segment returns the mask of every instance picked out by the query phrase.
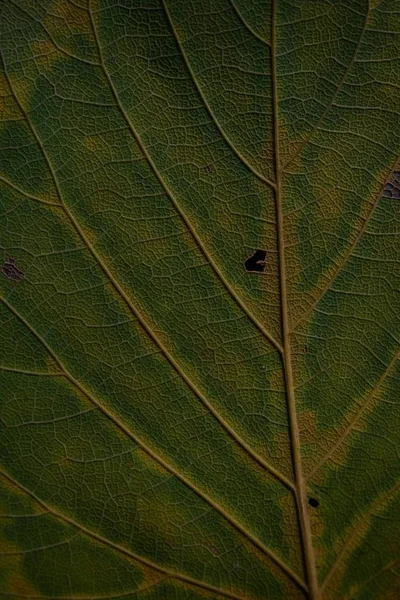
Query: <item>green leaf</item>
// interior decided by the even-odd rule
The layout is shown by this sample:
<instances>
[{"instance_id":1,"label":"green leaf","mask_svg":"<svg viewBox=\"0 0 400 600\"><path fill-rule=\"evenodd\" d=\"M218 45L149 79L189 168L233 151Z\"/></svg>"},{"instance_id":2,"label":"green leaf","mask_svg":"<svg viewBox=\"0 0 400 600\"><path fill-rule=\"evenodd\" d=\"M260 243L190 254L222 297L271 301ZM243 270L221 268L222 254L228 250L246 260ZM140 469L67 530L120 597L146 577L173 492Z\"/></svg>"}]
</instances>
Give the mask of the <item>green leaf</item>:
<instances>
[{"instance_id":1,"label":"green leaf","mask_svg":"<svg viewBox=\"0 0 400 600\"><path fill-rule=\"evenodd\" d=\"M1 0L1 72L0 179L1 217L0 484L0 598L171 600L344 600L395 599L400 593L399 379L400 297L400 132L399 103L400 41L399 0L199 0Z\"/></svg>"}]
</instances>

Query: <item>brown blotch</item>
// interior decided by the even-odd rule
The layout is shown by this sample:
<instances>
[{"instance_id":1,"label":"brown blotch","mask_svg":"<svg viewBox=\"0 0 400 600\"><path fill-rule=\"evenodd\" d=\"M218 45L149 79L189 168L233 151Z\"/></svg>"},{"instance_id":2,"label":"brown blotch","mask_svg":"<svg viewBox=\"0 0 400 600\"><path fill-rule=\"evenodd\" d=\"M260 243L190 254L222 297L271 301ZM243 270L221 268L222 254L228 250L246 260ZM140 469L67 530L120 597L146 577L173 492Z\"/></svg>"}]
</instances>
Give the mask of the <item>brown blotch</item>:
<instances>
[{"instance_id":1,"label":"brown blotch","mask_svg":"<svg viewBox=\"0 0 400 600\"><path fill-rule=\"evenodd\" d=\"M16 263L16 259L13 257L9 257L6 261L1 268L1 272L9 279L16 282L16 283L20 283L24 278L24 273L17 267Z\"/></svg>"}]
</instances>

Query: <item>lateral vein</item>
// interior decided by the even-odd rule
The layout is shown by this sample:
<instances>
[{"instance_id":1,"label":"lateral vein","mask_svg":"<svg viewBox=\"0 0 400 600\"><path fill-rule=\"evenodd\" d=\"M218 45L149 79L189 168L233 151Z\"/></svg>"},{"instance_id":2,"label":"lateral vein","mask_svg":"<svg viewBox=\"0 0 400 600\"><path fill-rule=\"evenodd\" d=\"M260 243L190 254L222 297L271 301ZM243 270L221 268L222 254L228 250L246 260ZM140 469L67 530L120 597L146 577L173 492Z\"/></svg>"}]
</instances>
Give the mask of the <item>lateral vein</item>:
<instances>
[{"instance_id":1,"label":"lateral vein","mask_svg":"<svg viewBox=\"0 0 400 600\"><path fill-rule=\"evenodd\" d=\"M257 178L268 185L273 189L275 189L276 184L258 172L251 164L235 147L228 137L219 123L212 110L201 88L198 83L195 75L191 67L177 33L165 0L162 0L163 7L172 32L177 44L187 69L190 75L194 85L210 117L224 140L239 159Z\"/></svg>"},{"instance_id":2,"label":"lateral vein","mask_svg":"<svg viewBox=\"0 0 400 600\"><path fill-rule=\"evenodd\" d=\"M175 197L175 196L159 172L156 166L145 147L141 138L134 127L132 122L129 117L120 100L116 89L105 65L100 44L91 10L89 8L89 13L96 42L101 62L101 66L109 85L117 106L134 138L153 173L169 198L201 251L207 260L210 266L230 295L269 342L282 354L283 349L281 345L265 328L257 318L253 315L225 277L194 228L186 214Z\"/></svg>"},{"instance_id":3,"label":"lateral vein","mask_svg":"<svg viewBox=\"0 0 400 600\"><path fill-rule=\"evenodd\" d=\"M306 589L306 586L299 576L282 560L239 522L215 501L206 494L173 466L163 459L135 434L82 384L71 374L54 351L44 339L16 309L4 298L0 296L0 299L4 304L29 330L46 349L60 368L72 385L77 389L92 403L131 440L135 442L144 452L166 470L178 479L191 490L218 512L227 522L265 554L278 566L302 589Z\"/></svg>"},{"instance_id":4,"label":"lateral vein","mask_svg":"<svg viewBox=\"0 0 400 600\"><path fill-rule=\"evenodd\" d=\"M390 489L379 498L375 502L367 513L361 516L355 525L352 532L343 545L341 550L337 556L328 573L321 585L321 590L324 590L327 586L333 575L336 571L347 549L359 533L360 531L360 525L366 521L368 517L372 515L374 511L380 508L391 496L397 492L400 487L400 482L398 482Z\"/></svg>"},{"instance_id":5,"label":"lateral vein","mask_svg":"<svg viewBox=\"0 0 400 600\"><path fill-rule=\"evenodd\" d=\"M223 590L180 573L174 572L159 565L119 544L114 542L109 539L102 536L47 504L36 495L7 473L2 469L0 469L0 474L12 484L32 498L34 500L49 513L60 520L74 527L88 536L105 545L110 547L119 552L171 578L183 581L184 582L207 590L235 600L246 600L243 596L224 590Z\"/></svg>"},{"instance_id":6,"label":"lateral vein","mask_svg":"<svg viewBox=\"0 0 400 600\"><path fill-rule=\"evenodd\" d=\"M287 168L294 160L306 145L317 130L319 126L323 121L331 108L342 88L350 71L354 64L365 32L368 19L371 10L370 5L365 14L365 19L361 31L359 39L350 62L341 79L330 102L321 115L317 122L303 141L299 145L298 147L281 168L283 170Z\"/></svg>"},{"instance_id":7,"label":"lateral vein","mask_svg":"<svg viewBox=\"0 0 400 600\"><path fill-rule=\"evenodd\" d=\"M84 244L117 292L135 317L142 328L163 354L173 368L199 400L206 406L216 419L235 441L239 445L261 466L275 477L292 492L294 491L294 485L288 478L255 452L248 443L244 441L219 413L212 404L186 374L181 367L161 341L155 334L140 312L133 303L128 295L114 277L108 268L104 260L90 243L87 239L75 217L63 200L60 188L56 175L42 143L30 121L25 110L14 91L4 65L5 74L11 90L20 109L25 118L28 125L39 146L53 180L61 204L60 205Z\"/></svg>"},{"instance_id":8,"label":"lateral vein","mask_svg":"<svg viewBox=\"0 0 400 600\"><path fill-rule=\"evenodd\" d=\"M376 198L364 220L362 227L340 262L337 266L334 272L325 285L322 291L306 311L291 327L291 332L295 331L309 316L328 291L330 290L332 285L340 274L347 262L352 258L354 249L355 249L365 232L368 226L382 196L384 188L398 166L398 158L397 156L388 176L381 186Z\"/></svg>"},{"instance_id":9,"label":"lateral vein","mask_svg":"<svg viewBox=\"0 0 400 600\"><path fill-rule=\"evenodd\" d=\"M400 349L398 349L392 358L387 367L367 397L353 417L343 433L339 438L337 442L333 445L312 470L307 477L308 482L321 468L344 442L351 432L359 419L361 418L370 402L379 390L382 385L400 356Z\"/></svg>"}]
</instances>

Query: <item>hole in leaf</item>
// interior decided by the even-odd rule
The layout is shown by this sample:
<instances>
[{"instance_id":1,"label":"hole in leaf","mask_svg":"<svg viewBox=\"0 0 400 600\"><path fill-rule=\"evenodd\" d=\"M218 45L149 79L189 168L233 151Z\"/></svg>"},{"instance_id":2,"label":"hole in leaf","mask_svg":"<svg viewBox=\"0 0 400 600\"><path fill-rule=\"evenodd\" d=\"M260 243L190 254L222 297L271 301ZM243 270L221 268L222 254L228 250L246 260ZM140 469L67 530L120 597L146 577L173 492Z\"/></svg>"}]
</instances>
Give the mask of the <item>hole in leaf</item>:
<instances>
[{"instance_id":1,"label":"hole in leaf","mask_svg":"<svg viewBox=\"0 0 400 600\"><path fill-rule=\"evenodd\" d=\"M22 281L24 277L24 273L16 266L16 259L13 257L9 257L3 265L1 271L7 278L14 281L18 283Z\"/></svg>"},{"instance_id":2,"label":"hole in leaf","mask_svg":"<svg viewBox=\"0 0 400 600\"><path fill-rule=\"evenodd\" d=\"M308 502L311 507L316 508L319 506L319 502L316 498L310 497L309 496Z\"/></svg>"},{"instance_id":3,"label":"hole in leaf","mask_svg":"<svg viewBox=\"0 0 400 600\"><path fill-rule=\"evenodd\" d=\"M204 167L204 171L208 174L210 174L214 172L214 167L211 165L207 165Z\"/></svg>"},{"instance_id":4,"label":"hole in leaf","mask_svg":"<svg viewBox=\"0 0 400 600\"><path fill-rule=\"evenodd\" d=\"M263 272L265 268L265 261L267 254L267 250L256 249L253 254L246 259L244 263L245 269L249 272Z\"/></svg>"}]
</instances>

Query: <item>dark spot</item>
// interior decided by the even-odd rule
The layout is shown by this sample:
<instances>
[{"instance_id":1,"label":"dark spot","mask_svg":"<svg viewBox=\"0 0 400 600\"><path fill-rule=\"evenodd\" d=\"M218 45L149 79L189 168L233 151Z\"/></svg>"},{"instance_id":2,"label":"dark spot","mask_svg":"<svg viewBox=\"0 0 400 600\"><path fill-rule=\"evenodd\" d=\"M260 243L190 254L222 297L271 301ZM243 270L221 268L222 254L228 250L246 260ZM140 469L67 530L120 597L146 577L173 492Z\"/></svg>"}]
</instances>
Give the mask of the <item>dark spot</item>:
<instances>
[{"instance_id":1,"label":"dark spot","mask_svg":"<svg viewBox=\"0 0 400 600\"><path fill-rule=\"evenodd\" d=\"M244 263L245 269L249 272L263 272L265 268L265 261L267 254L267 250L256 249L253 254L246 259Z\"/></svg>"},{"instance_id":2,"label":"dark spot","mask_svg":"<svg viewBox=\"0 0 400 600\"><path fill-rule=\"evenodd\" d=\"M390 181L386 184L383 192L383 196L389 198L400 198L400 171L395 171L390 179Z\"/></svg>"},{"instance_id":3,"label":"dark spot","mask_svg":"<svg viewBox=\"0 0 400 600\"><path fill-rule=\"evenodd\" d=\"M16 266L16 259L13 257L9 257L3 265L1 271L7 278L14 281L18 283L22 281L24 277L24 273Z\"/></svg>"},{"instance_id":4,"label":"dark spot","mask_svg":"<svg viewBox=\"0 0 400 600\"><path fill-rule=\"evenodd\" d=\"M309 505L313 508L317 508L319 506L319 502L316 498L310 497L309 496L308 501Z\"/></svg>"},{"instance_id":5,"label":"dark spot","mask_svg":"<svg viewBox=\"0 0 400 600\"><path fill-rule=\"evenodd\" d=\"M303 354L307 354L308 352L308 348L307 346L303 346L301 350Z\"/></svg>"},{"instance_id":6,"label":"dark spot","mask_svg":"<svg viewBox=\"0 0 400 600\"><path fill-rule=\"evenodd\" d=\"M204 167L204 171L208 174L210 174L214 172L214 167L211 165L207 165Z\"/></svg>"}]
</instances>

